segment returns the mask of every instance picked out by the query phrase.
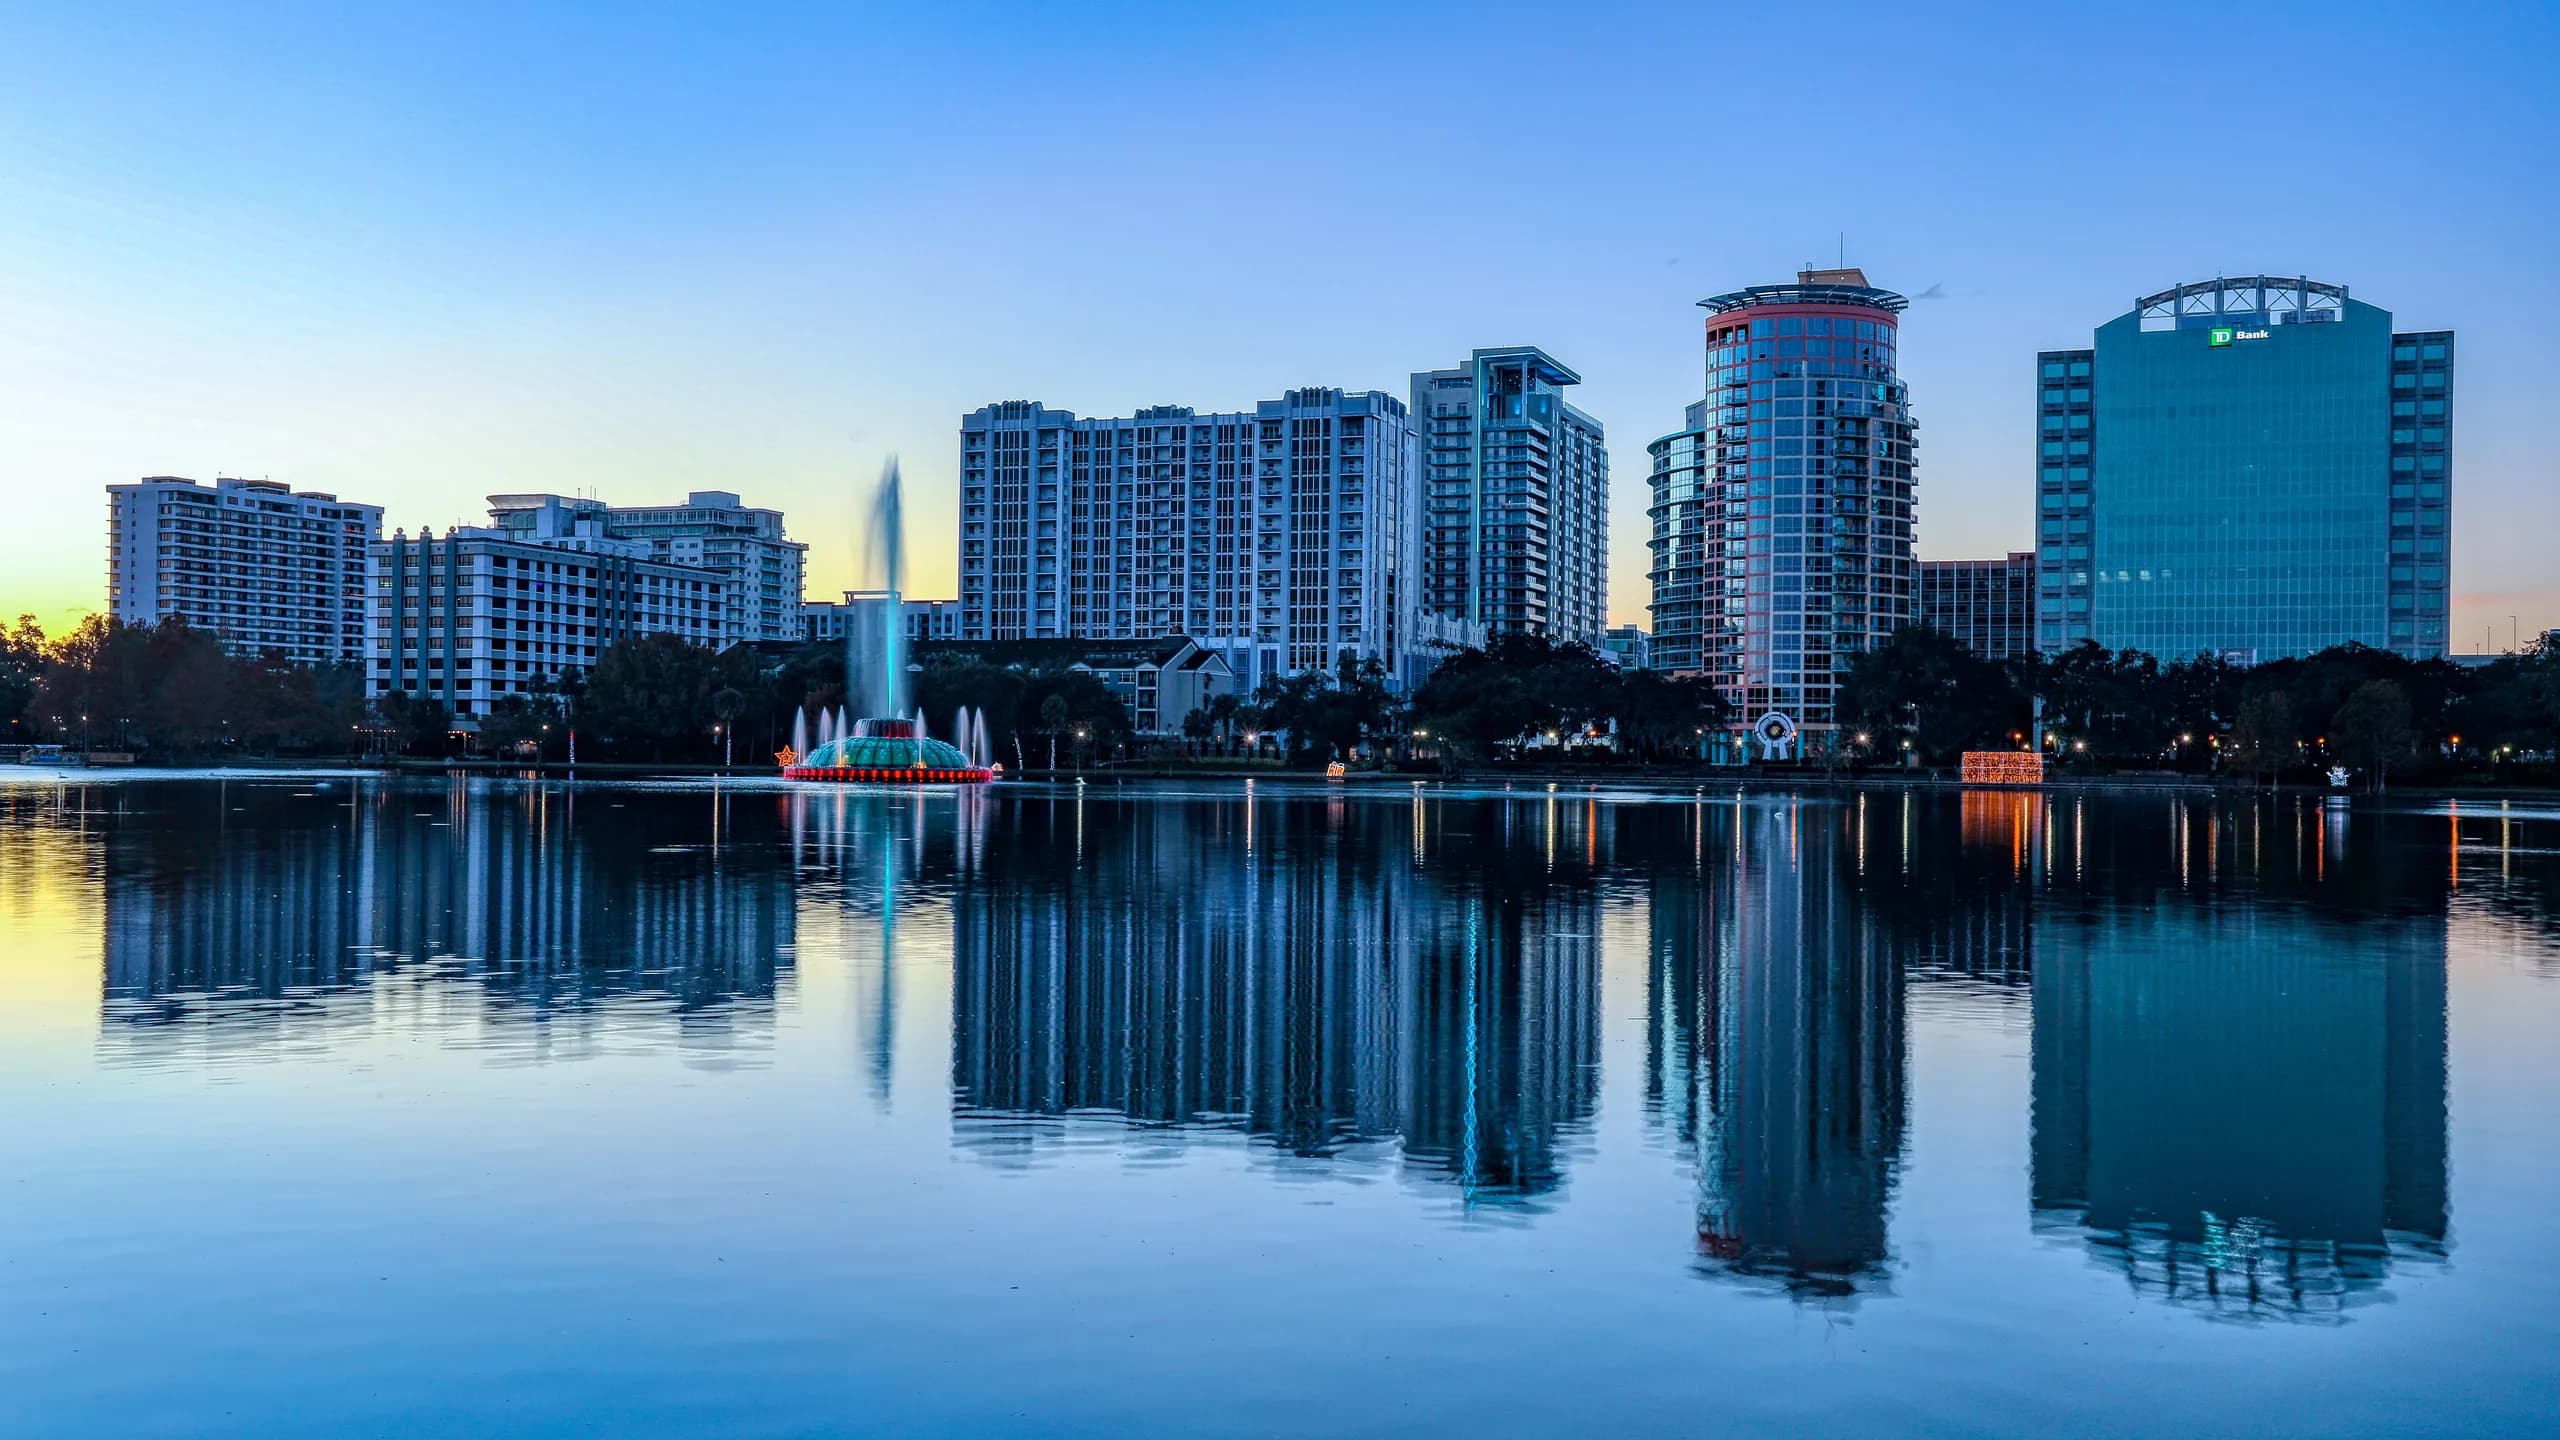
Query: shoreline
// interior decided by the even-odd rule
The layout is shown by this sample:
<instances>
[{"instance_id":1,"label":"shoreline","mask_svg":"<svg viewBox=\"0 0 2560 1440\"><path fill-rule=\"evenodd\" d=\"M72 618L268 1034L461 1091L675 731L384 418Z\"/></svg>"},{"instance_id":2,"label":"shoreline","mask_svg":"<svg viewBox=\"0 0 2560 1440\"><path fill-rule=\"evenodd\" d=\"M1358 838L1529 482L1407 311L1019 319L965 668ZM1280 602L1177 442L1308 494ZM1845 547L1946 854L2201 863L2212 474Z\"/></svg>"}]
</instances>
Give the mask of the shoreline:
<instances>
[{"instance_id":1,"label":"shoreline","mask_svg":"<svg viewBox=\"0 0 2560 1440\"><path fill-rule=\"evenodd\" d=\"M1422 786L1479 791L1522 789L1673 795L1706 791L1791 792L1914 790L1939 792L2088 794L2105 793L2340 797L2355 801L2547 801L2560 799L2560 786L2408 784L2376 794L2296 783L2264 785L2208 777L2158 773L2051 777L2037 784L1970 784L1951 774L1929 771L1792 772L1742 768L1677 771L1655 767L1619 773L1574 769L1475 770L1451 774L1360 770L1337 777L1276 766L1153 766L1022 771L991 783L998 789L1006 785L1144 787L1194 782L1267 784L1310 793L1340 787L1365 791ZM203 767L121 764L90 766L0 765L0 782L287 777L342 779L472 776L518 780L646 782L745 780L787 785L834 783L789 779L772 767L600 762L523 764L480 761L361 761L240 759Z\"/></svg>"}]
</instances>

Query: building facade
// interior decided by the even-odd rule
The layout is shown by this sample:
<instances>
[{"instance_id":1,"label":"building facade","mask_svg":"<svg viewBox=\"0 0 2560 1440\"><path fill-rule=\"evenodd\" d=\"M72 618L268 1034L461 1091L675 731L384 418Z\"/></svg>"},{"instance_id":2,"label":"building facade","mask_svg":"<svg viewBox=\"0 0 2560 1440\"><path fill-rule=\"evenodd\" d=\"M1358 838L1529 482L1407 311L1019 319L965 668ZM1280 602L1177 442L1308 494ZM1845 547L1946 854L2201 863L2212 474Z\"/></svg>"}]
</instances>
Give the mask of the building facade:
<instances>
[{"instance_id":1,"label":"building facade","mask_svg":"<svg viewBox=\"0 0 2560 1440\"><path fill-rule=\"evenodd\" d=\"M1757 286L1707 299L1707 396L1689 412L1687 428L1655 443L1654 628L1660 667L1708 676L1748 725L1772 713L1786 717L1805 752L1822 754L1835 743L1835 689L1852 660L1916 617L1913 500L1914 429L1908 395L1895 367L1901 295L1871 286L1858 269L1804 270L1793 284Z\"/></svg>"},{"instance_id":2,"label":"building facade","mask_svg":"<svg viewBox=\"0 0 2560 1440\"><path fill-rule=\"evenodd\" d=\"M1069 667L1092 674L1127 708L1135 734L1155 739L1180 735L1184 720L1195 710L1205 710L1217 696L1236 694L1233 673L1217 653L1204 648L1187 637L1176 636L1153 642L1089 649Z\"/></svg>"},{"instance_id":3,"label":"building facade","mask_svg":"<svg viewBox=\"0 0 2560 1440\"><path fill-rule=\"evenodd\" d=\"M902 600L902 617L908 640L955 640L961 638L959 602L955 599L940 600Z\"/></svg>"},{"instance_id":4,"label":"building facade","mask_svg":"<svg viewBox=\"0 0 2560 1440\"><path fill-rule=\"evenodd\" d=\"M1688 407L1685 428L1653 441L1647 448L1651 459L1649 521L1652 645L1655 667L1678 675L1703 674L1707 627L1721 622L1722 512L1710 499L1711 454L1703 401Z\"/></svg>"},{"instance_id":5,"label":"building facade","mask_svg":"<svg viewBox=\"0 0 2560 1440\"><path fill-rule=\"evenodd\" d=\"M901 609L905 636L911 641L947 641L961 639L960 604L958 600L902 600ZM801 605L802 629L798 638L808 642L841 641L848 637L863 607L862 592L846 592L842 602L806 602Z\"/></svg>"},{"instance_id":6,"label":"building facade","mask_svg":"<svg viewBox=\"0 0 2560 1440\"><path fill-rule=\"evenodd\" d=\"M2031 552L2011 552L2005 559L1919 561L1919 622L1955 639L1985 659L2004 660L2035 650L2036 554Z\"/></svg>"},{"instance_id":7,"label":"building facade","mask_svg":"<svg viewBox=\"0 0 2560 1440\"><path fill-rule=\"evenodd\" d=\"M854 609L849 598L845 601L805 601L802 606L802 632L799 638L810 643L844 640L850 632Z\"/></svg>"},{"instance_id":8,"label":"building facade","mask_svg":"<svg viewBox=\"0 0 2560 1440\"><path fill-rule=\"evenodd\" d=\"M2264 662L2354 641L2421 659L2448 651L2453 334L2395 331L2391 313L2349 297L2346 287L2298 278L2260 276L2183 284L2149 296L2097 330L2091 348L2040 352L2037 363L2037 645L2053 651L2087 640L2176 660L2207 651L2241 663Z\"/></svg>"},{"instance_id":9,"label":"building facade","mask_svg":"<svg viewBox=\"0 0 2560 1440\"><path fill-rule=\"evenodd\" d=\"M736 493L722 491L694 491L678 506L612 506L596 500L535 494L489 496L491 525L507 532L531 525L531 516L553 502L602 521L606 536L644 544L648 559L710 571L722 579L728 599L726 644L802 639L805 627L803 605L806 544L788 539L781 511L744 506Z\"/></svg>"},{"instance_id":10,"label":"building facade","mask_svg":"<svg viewBox=\"0 0 2560 1440\"><path fill-rule=\"evenodd\" d=\"M1492 634L1525 632L1597 647L1607 616L1607 459L1602 425L1563 400L1563 388L1580 383L1577 374L1533 346L1477 349L1465 367L1414 374L1411 411L1420 442L1420 604L1429 610L1482 624Z\"/></svg>"},{"instance_id":11,"label":"building facade","mask_svg":"<svg viewBox=\"0 0 2560 1440\"><path fill-rule=\"evenodd\" d=\"M625 638L665 632L706 648L723 648L730 634L724 580L713 570L655 560L644 542L614 539L599 516L555 498L507 529L456 527L440 539L423 529L414 540L399 532L374 547L367 694L373 698L396 692L443 701L458 722L474 721L507 696L531 696L568 673L590 671L607 648Z\"/></svg>"},{"instance_id":12,"label":"building facade","mask_svg":"<svg viewBox=\"0 0 2560 1440\"><path fill-rule=\"evenodd\" d=\"M109 608L118 621L147 627L170 617L218 636L226 649L245 656L275 652L301 664L353 663L366 655L366 559L380 532L381 506L347 502L321 492L299 492L267 480L219 479L209 485L181 477L157 476L110 486Z\"/></svg>"},{"instance_id":13,"label":"building facade","mask_svg":"<svg viewBox=\"0 0 2560 1440\"><path fill-rule=\"evenodd\" d=\"M1331 669L1340 655L1377 659L1399 675L1408 626L1412 432L1403 403L1383 393L1307 387L1243 412L1201 414L1184 407L1153 407L1128 418L1090 419L1030 402L1005 402L971 413L962 424L959 639L1137 640L1187 634L1223 658L1248 693L1267 677Z\"/></svg>"},{"instance_id":14,"label":"building facade","mask_svg":"<svg viewBox=\"0 0 2560 1440\"><path fill-rule=\"evenodd\" d=\"M1611 626L1604 633L1601 645L1602 654L1613 662L1623 671L1653 669L1651 636L1640 626L1627 624Z\"/></svg>"}]
</instances>

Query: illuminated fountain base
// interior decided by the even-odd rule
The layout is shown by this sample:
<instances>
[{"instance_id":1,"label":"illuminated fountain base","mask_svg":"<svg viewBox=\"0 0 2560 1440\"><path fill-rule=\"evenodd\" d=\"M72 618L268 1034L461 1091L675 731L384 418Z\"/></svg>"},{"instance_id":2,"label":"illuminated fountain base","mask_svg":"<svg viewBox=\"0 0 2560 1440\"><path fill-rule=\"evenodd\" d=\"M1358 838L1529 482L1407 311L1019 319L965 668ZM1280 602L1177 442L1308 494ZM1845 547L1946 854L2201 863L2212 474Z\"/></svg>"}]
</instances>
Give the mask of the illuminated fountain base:
<instances>
[{"instance_id":1,"label":"illuminated fountain base","mask_svg":"<svg viewBox=\"0 0 2560 1440\"><path fill-rule=\"evenodd\" d=\"M919 734L915 721L900 719L868 719L857 722L851 735L818 745L805 757L792 757L781 772L786 779L846 783L924 785L988 783L996 777L994 769L974 764L957 746Z\"/></svg>"}]
</instances>

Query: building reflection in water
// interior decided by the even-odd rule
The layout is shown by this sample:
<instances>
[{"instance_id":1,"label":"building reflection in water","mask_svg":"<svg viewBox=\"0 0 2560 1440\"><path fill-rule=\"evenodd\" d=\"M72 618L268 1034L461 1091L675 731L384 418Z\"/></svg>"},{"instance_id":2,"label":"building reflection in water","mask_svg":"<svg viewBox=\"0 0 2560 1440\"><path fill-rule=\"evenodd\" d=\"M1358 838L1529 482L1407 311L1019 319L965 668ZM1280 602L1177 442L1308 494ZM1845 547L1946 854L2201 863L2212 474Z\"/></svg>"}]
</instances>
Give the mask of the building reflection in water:
<instances>
[{"instance_id":1,"label":"building reflection in water","mask_svg":"<svg viewBox=\"0 0 2560 1440\"><path fill-rule=\"evenodd\" d=\"M2152 824L2096 823L2080 801L2057 801L2055 867L2035 937L2032 1202L2038 1227L2076 1240L2141 1293L2223 1319L2334 1320L2379 1291L2395 1265L2437 1260L2447 1240L2446 1042L2447 878L2439 866L2413 863L2425 817L2325 810L2315 804L2174 802Z\"/></svg>"},{"instance_id":2,"label":"building reflection in water","mask_svg":"<svg viewBox=\"0 0 2560 1440\"><path fill-rule=\"evenodd\" d=\"M1683 836L1659 838L1651 881L1648 1100L1658 1121L1694 1156L1698 1177L1697 1262L1703 1273L1832 1303L1886 1288L1893 1264L1887 1213L1904 1142L1906 1050L1902 955L1896 939L1858 895L1858 805L1728 798L1688 807Z\"/></svg>"},{"instance_id":3,"label":"building reflection in water","mask_svg":"<svg viewBox=\"0 0 2560 1440\"><path fill-rule=\"evenodd\" d=\"M1599 1035L1596 864L1606 822L1599 806L1550 800L1417 800L1411 805L1222 797L1182 806L1073 798L1016 805L954 900L953 1080L957 1134L966 1148L991 1158L1026 1162L1073 1138L1070 1118L1099 1116L1159 1129L1168 1140L1204 1130L1238 1131L1296 1157L1398 1164L1483 1206L1521 1206L1559 1189L1596 1100Z\"/></svg>"},{"instance_id":4,"label":"building reflection in water","mask_svg":"<svg viewBox=\"0 0 2560 1440\"><path fill-rule=\"evenodd\" d=\"M807 904L815 944L842 943L867 1007L875 1096L885 1103L900 1014L896 928L951 922L950 1081L957 1143L989 1162L1029 1165L1087 1138L1140 1158L1215 1133L1332 1174L1403 1174L1492 1215L1552 1204L1587 1146L1599 1088L1603 906L1644 906L1645 1102L1695 1173L1694 1266L1717 1279L1831 1305L1888 1290L1898 1269L1891 1211L1906 1146L1912 1016L2031 1022L2032 1222L2152 1296L2218 1316L2331 1319L2445 1248L2447 905L2504 903L2547 924L2502 828L2440 815L2339 810L2301 799L1888 791L1610 804L1555 791L1468 795L1045 788L932 799L802 791L300 783L134 785L91 833L104 912L104 1048L111 1056L325 1038L334 1027L469 1020L550 1055L595 1046L612 1023L720 1054L767 1043ZM880 965L859 965L876 924Z\"/></svg>"},{"instance_id":5,"label":"building reflection in water","mask_svg":"<svg viewBox=\"0 0 2560 1440\"><path fill-rule=\"evenodd\" d=\"M388 981L466 982L482 1020L544 1029L548 1043L579 1043L598 1007L623 998L649 1001L675 1017L679 1043L709 1050L769 1037L779 976L791 963L795 901L773 796L596 791L458 781L441 789L343 781L324 791L309 783L156 786L103 844L105 1011L123 1031L194 1024L225 1045L364 1022L370 1005L447 1006L451 989ZM161 1043L127 1036L141 1050Z\"/></svg>"}]
</instances>

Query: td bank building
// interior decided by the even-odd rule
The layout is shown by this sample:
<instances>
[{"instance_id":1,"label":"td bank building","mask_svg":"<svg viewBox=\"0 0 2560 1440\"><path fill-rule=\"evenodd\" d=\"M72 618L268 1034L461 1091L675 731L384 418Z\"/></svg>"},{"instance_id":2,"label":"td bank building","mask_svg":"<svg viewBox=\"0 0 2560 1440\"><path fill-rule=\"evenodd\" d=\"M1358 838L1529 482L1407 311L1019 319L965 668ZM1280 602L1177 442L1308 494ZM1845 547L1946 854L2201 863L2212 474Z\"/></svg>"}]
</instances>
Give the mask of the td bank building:
<instances>
[{"instance_id":1,"label":"td bank building","mask_svg":"<svg viewBox=\"0 0 2560 1440\"><path fill-rule=\"evenodd\" d=\"M2146 651L2165 661L2206 653L2255 664L2354 641L2420 659L2448 652L2453 333L2397 330L2391 312L2349 296L2347 287L2303 278L2258 276L2191 282L2149 295L2096 331L2090 348L2040 352L2036 369L2037 645L2048 652L2087 642Z\"/></svg>"}]
</instances>

